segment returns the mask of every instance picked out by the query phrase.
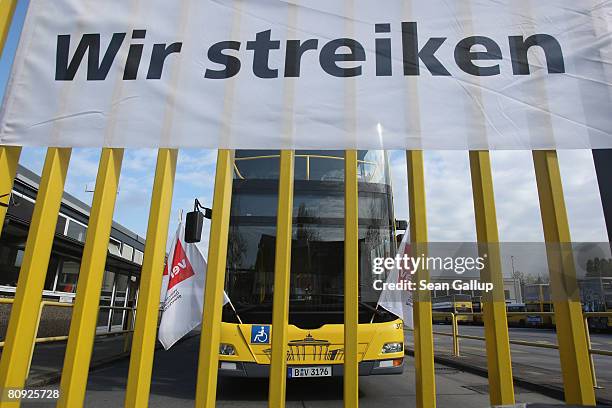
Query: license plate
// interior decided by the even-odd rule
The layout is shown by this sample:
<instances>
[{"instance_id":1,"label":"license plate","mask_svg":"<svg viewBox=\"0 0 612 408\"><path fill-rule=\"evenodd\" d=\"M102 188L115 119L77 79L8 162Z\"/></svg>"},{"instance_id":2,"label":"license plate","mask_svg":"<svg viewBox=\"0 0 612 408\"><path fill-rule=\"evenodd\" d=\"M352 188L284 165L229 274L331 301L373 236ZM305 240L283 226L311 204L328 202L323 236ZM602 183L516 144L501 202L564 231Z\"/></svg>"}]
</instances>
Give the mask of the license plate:
<instances>
[{"instance_id":1,"label":"license plate","mask_svg":"<svg viewBox=\"0 0 612 408\"><path fill-rule=\"evenodd\" d=\"M331 366L316 366L312 367L292 367L288 368L288 378L317 377L329 377L332 375L332 371Z\"/></svg>"}]
</instances>

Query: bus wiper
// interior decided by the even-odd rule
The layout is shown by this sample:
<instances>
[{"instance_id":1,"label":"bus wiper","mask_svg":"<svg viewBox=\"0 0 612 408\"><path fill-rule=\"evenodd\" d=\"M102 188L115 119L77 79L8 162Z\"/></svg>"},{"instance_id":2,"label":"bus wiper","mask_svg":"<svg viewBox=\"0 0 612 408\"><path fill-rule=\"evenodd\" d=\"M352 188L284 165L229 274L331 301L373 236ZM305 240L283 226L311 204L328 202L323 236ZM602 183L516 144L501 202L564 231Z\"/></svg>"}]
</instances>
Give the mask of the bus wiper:
<instances>
[{"instance_id":1,"label":"bus wiper","mask_svg":"<svg viewBox=\"0 0 612 408\"><path fill-rule=\"evenodd\" d=\"M386 313L376 307L374 307L368 303L364 301L360 300L358 300L358 304L380 316L384 315ZM305 295L308 296L330 297L332 297L344 298L344 295L340 294L320 294L322 293L317 294L309 293Z\"/></svg>"},{"instance_id":2,"label":"bus wiper","mask_svg":"<svg viewBox=\"0 0 612 408\"><path fill-rule=\"evenodd\" d=\"M237 311L233 304L229 298L226 299L228 299L228 303L233 311L236 317L240 324L244 324L243 323L241 319L240 316Z\"/></svg>"},{"instance_id":3,"label":"bus wiper","mask_svg":"<svg viewBox=\"0 0 612 408\"><path fill-rule=\"evenodd\" d=\"M266 302L252 304L248 304L244 306L240 307L240 306L235 309L236 313L241 313L251 311L251 310L259 308L259 307L272 304L272 302L268 301Z\"/></svg>"}]
</instances>

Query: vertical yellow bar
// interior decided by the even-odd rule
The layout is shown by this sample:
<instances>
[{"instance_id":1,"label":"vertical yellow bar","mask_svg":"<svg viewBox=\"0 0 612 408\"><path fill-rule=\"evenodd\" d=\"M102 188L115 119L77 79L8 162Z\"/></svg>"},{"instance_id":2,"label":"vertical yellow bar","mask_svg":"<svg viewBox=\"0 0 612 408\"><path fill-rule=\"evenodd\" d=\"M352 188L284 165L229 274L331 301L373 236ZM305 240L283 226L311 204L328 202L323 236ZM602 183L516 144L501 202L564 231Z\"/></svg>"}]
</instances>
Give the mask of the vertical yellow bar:
<instances>
[{"instance_id":1,"label":"vertical yellow bar","mask_svg":"<svg viewBox=\"0 0 612 408\"><path fill-rule=\"evenodd\" d=\"M590 338L589 327L588 322L588 318L584 317L585 336L587 345L587 349L589 354L589 362L591 374L593 385L595 389L599 388L597 382L596 374L593 356L591 353L592 344Z\"/></svg>"},{"instance_id":2,"label":"vertical yellow bar","mask_svg":"<svg viewBox=\"0 0 612 408\"><path fill-rule=\"evenodd\" d=\"M277 217L273 307L272 334L271 342L272 350L269 387L269 408L281 408L285 406L287 367L286 361L288 336L287 332L289 303L291 256L292 234L293 186L294 164L294 152L290 150L282 150L280 160L280 172Z\"/></svg>"},{"instance_id":3,"label":"vertical yellow bar","mask_svg":"<svg viewBox=\"0 0 612 408\"><path fill-rule=\"evenodd\" d=\"M556 324L557 336L563 378L566 403L580 405L595 405L595 397L589 363L589 356L580 300L573 257L567 255L572 250L568 248L571 240L556 150L532 151L536 177L544 235L547 246L547 256Z\"/></svg>"},{"instance_id":4,"label":"vertical yellow bar","mask_svg":"<svg viewBox=\"0 0 612 408\"><path fill-rule=\"evenodd\" d=\"M4 0L0 2L0 55L2 54L10 28L12 20L17 3L18 0Z\"/></svg>"},{"instance_id":5,"label":"vertical yellow bar","mask_svg":"<svg viewBox=\"0 0 612 408\"><path fill-rule=\"evenodd\" d=\"M436 403L432 317L431 300L429 292L420 291L414 299L414 307L413 311L414 329L415 364L416 374L416 400L418 408L434 408ZM410 226L410 236L411 244L418 250L419 254L424 253L428 238L427 231L426 199L425 194L423 151L406 151L408 174L409 204ZM415 275L416 280L429 280L429 274L427 270L419 269Z\"/></svg>"},{"instance_id":6,"label":"vertical yellow bar","mask_svg":"<svg viewBox=\"0 0 612 408\"><path fill-rule=\"evenodd\" d=\"M358 175L357 150L346 150L345 155L345 223L344 266L344 359L344 408L356 408L358 404L358 313L359 277L358 269L359 265L358 252Z\"/></svg>"},{"instance_id":7,"label":"vertical yellow bar","mask_svg":"<svg viewBox=\"0 0 612 408\"><path fill-rule=\"evenodd\" d=\"M91 212L79 275L79 279L62 374L58 407L67 407L83 406L94 339L98 317L98 310L114 210L124 150L105 148L102 153L99 165Z\"/></svg>"},{"instance_id":8,"label":"vertical yellow bar","mask_svg":"<svg viewBox=\"0 0 612 408\"><path fill-rule=\"evenodd\" d=\"M13 146L0 146L0 195L8 194L0 199L0 203L6 204L8 205L10 201L10 196L13 186L19 159L21 152L21 147ZM8 207L0 206L0 234L4 226L4 222Z\"/></svg>"},{"instance_id":9,"label":"vertical yellow bar","mask_svg":"<svg viewBox=\"0 0 612 408\"><path fill-rule=\"evenodd\" d=\"M459 339L458 337L459 333L458 326L457 315L453 313L452 319L453 331L453 356L458 357L460 356L459 343Z\"/></svg>"},{"instance_id":10,"label":"vertical yellow bar","mask_svg":"<svg viewBox=\"0 0 612 408\"><path fill-rule=\"evenodd\" d=\"M481 272L481 281L493 283L493 293L484 293L483 298L483 318L485 331L490 401L492 405L511 405L515 403L514 396L511 360L504 291L504 284L499 247L499 240L489 151L470 151L469 154L477 236L479 244L479 253L482 258L486 254L486 267Z\"/></svg>"},{"instance_id":11,"label":"vertical yellow bar","mask_svg":"<svg viewBox=\"0 0 612 408\"><path fill-rule=\"evenodd\" d=\"M8 196L0 199L1 203L9 203L10 194L12 189L18 163L21 152L21 147L13 146L0 146L0 195L9 194ZM16 6L18 0L5 0L0 2L0 55L2 55ZM0 234L4 225L4 220L8 208L0 206Z\"/></svg>"},{"instance_id":12,"label":"vertical yellow bar","mask_svg":"<svg viewBox=\"0 0 612 408\"><path fill-rule=\"evenodd\" d=\"M174 184L177 157L178 151L174 149L161 148L158 153L148 224L144 255L141 273L139 290L138 309L132 346L125 402L125 407L143 407L148 406L150 386L158 319L162 273L164 266L169 220Z\"/></svg>"},{"instance_id":13,"label":"vertical yellow bar","mask_svg":"<svg viewBox=\"0 0 612 408\"><path fill-rule=\"evenodd\" d=\"M49 148L46 156L43 172L31 221L22 265L19 275L18 283L0 364L0 389L17 388L23 388L27 377L30 357L36 334L37 319L53 241L71 152L70 148ZM18 406L14 403L1 402L0 406Z\"/></svg>"},{"instance_id":14,"label":"vertical yellow bar","mask_svg":"<svg viewBox=\"0 0 612 408\"><path fill-rule=\"evenodd\" d=\"M195 407L202 408L214 408L216 403L216 394L218 367L220 334L220 326L223 302L229 228L233 174L233 151L223 149L218 151L215 180L211 226L209 243L208 264L207 270L200 346L196 392Z\"/></svg>"}]
</instances>

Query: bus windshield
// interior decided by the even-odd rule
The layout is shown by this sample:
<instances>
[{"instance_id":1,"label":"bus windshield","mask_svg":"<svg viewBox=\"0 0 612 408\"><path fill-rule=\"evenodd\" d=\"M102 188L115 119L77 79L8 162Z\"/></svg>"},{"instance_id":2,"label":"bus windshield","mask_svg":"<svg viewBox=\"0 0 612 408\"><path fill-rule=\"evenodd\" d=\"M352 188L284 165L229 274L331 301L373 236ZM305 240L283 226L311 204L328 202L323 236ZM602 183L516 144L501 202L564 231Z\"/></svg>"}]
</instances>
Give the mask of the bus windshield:
<instances>
[{"instance_id":1,"label":"bus windshield","mask_svg":"<svg viewBox=\"0 0 612 408\"><path fill-rule=\"evenodd\" d=\"M344 167L343 152L297 151L295 162L289 323L302 328L317 328L324 324L343 322L344 269ZM240 151L236 152L235 176L233 189L227 262L226 291L243 323L271 324L272 309L276 236L276 214L278 195L278 171L279 159L277 151ZM372 282L380 277L372 272L372 260L376 257L386 257L395 255L392 200L387 161L384 152L362 151L359 155L359 275L360 323L394 320L393 316L383 310L375 309L379 294L373 289ZM227 306L224 310L224 321L235 322L235 312Z\"/></svg>"}]
</instances>

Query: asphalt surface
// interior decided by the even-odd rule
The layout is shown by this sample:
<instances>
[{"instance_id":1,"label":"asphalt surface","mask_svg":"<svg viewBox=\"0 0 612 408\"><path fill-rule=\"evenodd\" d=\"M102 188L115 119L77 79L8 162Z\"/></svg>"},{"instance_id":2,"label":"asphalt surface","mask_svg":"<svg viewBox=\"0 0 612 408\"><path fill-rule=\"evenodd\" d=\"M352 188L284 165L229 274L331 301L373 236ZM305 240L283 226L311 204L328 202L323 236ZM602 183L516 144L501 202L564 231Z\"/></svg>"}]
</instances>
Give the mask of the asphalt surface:
<instances>
[{"instance_id":1,"label":"asphalt surface","mask_svg":"<svg viewBox=\"0 0 612 408\"><path fill-rule=\"evenodd\" d=\"M178 344L169 351L157 350L155 355L149 407L192 407L195 394L197 359L199 337L195 337ZM388 407L394 405L405 407L415 407L415 377L413 359L407 356L405 370L403 375L360 377L360 406L368 408ZM486 378L443 366L437 366L436 371L437 402L439 407L489 407ZM101 407L105 408L123 406L129 360L124 359L90 373L86 398L86 407ZM330 379L310 379L292 380L288 382L287 397L287 407L342 407L342 380L335 378ZM268 380L242 379L219 378L217 394L217 407L267 407ZM521 402L535 402L554 403L559 401L517 388L517 400ZM54 402L39 402L21 404L27 407L54 407ZM42 387L46 389L58 388L56 384Z\"/></svg>"},{"instance_id":2,"label":"asphalt surface","mask_svg":"<svg viewBox=\"0 0 612 408\"><path fill-rule=\"evenodd\" d=\"M539 384L545 384L563 388L562 380L559 353L557 349L539 348L511 344L511 355L514 375L519 377L528 379ZM612 356L604 356L594 355L595 370L598 384L601 388L596 390L596 395L600 398L612 402ZM460 357L454 359L464 363L486 367L486 351L484 341L468 339L460 339ZM551 329L519 328L509 328L510 340L520 340L543 344L557 344L557 333ZM451 357L452 347L452 337L434 335L434 346L436 355ZM591 333L592 349L598 349L612 351L612 333ZM484 328L480 326L459 325L459 334L484 337ZM451 325L434 325L434 332L440 332L451 333ZM411 334L407 332L407 342L411 343Z\"/></svg>"}]
</instances>

